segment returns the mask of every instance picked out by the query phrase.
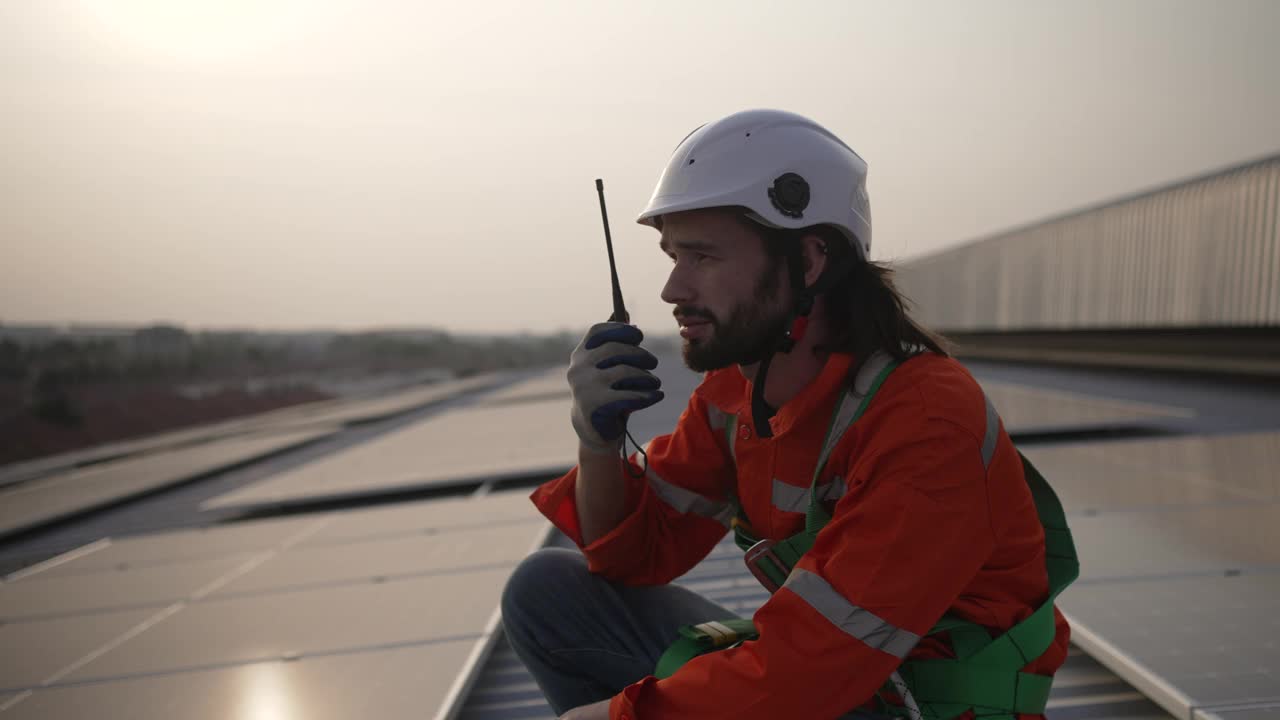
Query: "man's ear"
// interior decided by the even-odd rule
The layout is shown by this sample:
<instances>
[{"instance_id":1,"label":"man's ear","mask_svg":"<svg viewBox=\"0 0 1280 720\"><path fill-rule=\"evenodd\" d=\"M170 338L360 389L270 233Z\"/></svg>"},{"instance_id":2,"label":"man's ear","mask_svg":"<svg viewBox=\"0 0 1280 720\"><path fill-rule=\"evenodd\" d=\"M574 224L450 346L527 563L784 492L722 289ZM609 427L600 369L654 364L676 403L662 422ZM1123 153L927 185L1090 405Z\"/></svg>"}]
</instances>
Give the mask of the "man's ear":
<instances>
[{"instance_id":1,"label":"man's ear","mask_svg":"<svg viewBox=\"0 0 1280 720\"><path fill-rule=\"evenodd\" d=\"M827 242L818 235L810 233L801 237L803 264L805 271L804 283L806 287L812 286L826 269L828 263Z\"/></svg>"}]
</instances>

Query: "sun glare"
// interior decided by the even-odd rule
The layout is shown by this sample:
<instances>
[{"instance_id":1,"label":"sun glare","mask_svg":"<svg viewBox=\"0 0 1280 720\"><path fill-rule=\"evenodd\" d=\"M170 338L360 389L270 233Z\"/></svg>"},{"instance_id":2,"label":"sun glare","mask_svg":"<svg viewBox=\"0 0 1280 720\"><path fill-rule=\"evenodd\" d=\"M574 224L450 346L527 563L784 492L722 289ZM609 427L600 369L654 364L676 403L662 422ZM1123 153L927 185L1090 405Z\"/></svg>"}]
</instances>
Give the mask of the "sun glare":
<instances>
[{"instance_id":1,"label":"sun glare","mask_svg":"<svg viewBox=\"0 0 1280 720\"><path fill-rule=\"evenodd\" d=\"M100 29L115 37L130 49L173 59L206 62L233 61L268 49L296 28L308 5L301 0L81 0L88 18Z\"/></svg>"}]
</instances>

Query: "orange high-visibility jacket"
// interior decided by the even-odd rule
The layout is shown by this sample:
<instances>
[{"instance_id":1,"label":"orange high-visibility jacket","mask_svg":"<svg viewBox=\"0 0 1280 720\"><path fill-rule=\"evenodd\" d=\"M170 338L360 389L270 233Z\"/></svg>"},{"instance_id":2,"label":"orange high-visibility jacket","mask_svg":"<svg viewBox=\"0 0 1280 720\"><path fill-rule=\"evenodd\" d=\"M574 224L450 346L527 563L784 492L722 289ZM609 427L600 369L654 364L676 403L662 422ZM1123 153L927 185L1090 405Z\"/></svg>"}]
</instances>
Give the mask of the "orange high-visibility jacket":
<instances>
[{"instance_id":1,"label":"orange high-visibility jacket","mask_svg":"<svg viewBox=\"0 0 1280 720\"><path fill-rule=\"evenodd\" d=\"M999 634L1030 615L1049 595L1043 532L1014 446L1001 426L990 465L984 466L982 448L987 422L985 398L975 379L955 360L926 352L899 365L833 451L818 482L833 517L792 573L807 572L804 596L788 585L774 594L753 616L760 638L731 649L696 657L668 679L644 678L612 699L612 719L684 718L748 720L837 717L868 702L908 652L911 660L953 656L945 638L923 637L947 611ZM656 438L648 445L648 470L643 478L626 477L629 513L615 529L582 549L593 572L632 585L666 584L695 566L728 532L735 494L757 538L783 539L803 530L814 468L838 397L848 386L853 356L833 353L818 377L771 418L773 438L757 438L751 416L751 386L736 367L710 372L694 392L673 433ZM538 488L531 497L539 510L581 547L582 540L574 497L577 469ZM1066 658L1069 629L1057 613L1057 640L1023 671L1052 675ZM859 632L894 633L909 640L874 648L858 636ZM732 447L724 425L729 415L737 415ZM860 619L840 624L840 616Z\"/></svg>"}]
</instances>

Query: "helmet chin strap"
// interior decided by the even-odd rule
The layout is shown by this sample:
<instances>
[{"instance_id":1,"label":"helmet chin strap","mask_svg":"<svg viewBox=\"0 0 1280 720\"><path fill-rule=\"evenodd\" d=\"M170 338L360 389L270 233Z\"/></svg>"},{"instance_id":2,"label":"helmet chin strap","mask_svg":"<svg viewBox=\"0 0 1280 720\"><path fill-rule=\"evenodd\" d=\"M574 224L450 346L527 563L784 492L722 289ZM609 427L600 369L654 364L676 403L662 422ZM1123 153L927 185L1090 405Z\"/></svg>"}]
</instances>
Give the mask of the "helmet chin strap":
<instances>
[{"instance_id":1,"label":"helmet chin strap","mask_svg":"<svg viewBox=\"0 0 1280 720\"><path fill-rule=\"evenodd\" d=\"M753 385L752 396L752 416L757 436L764 438L773 437L770 422L777 410L765 402L764 393L772 360L778 352L789 353L803 337L807 328L809 317L814 298L806 292L797 309L792 311L789 328L775 345L773 350L764 356L759 365Z\"/></svg>"},{"instance_id":2,"label":"helmet chin strap","mask_svg":"<svg viewBox=\"0 0 1280 720\"><path fill-rule=\"evenodd\" d=\"M768 438L773 436L770 421L777 411L765 401L764 394L772 361L776 353L790 353L805 336L816 297L828 291L853 268L852 253L846 253L826 268L813 286L805 287L802 248L798 241L786 257L788 272L792 288L798 291L796 302L788 318L787 329L775 342L773 348L761 359L753 384L751 401L753 423L757 437Z\"/></svg>"}]
</instances>

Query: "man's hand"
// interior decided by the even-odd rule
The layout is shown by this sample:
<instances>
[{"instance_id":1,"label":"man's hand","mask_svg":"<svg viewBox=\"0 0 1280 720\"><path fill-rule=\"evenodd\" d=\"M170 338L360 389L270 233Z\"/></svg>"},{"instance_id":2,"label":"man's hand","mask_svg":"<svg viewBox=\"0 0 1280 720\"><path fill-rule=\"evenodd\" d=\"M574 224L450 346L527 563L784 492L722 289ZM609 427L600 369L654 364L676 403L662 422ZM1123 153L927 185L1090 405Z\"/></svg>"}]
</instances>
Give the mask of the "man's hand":
<instances>
[{"instance_id":1,"label":"man's hand","mask_svg":"<svg viewBox=\"0 0 1280 720\"><path fill-rule=\"evenodd\" d=\"M571 710L560 717L559 720L608 720L609 716L609 712L610 700L606 700L589 705L579 707Z\"/></svg>"},{"instance_id":2,"label":"man's hand","mask_svg":"<svg viewBox=\"0 0 1280 720\"><path fill-rule=\"evenodd\" d=\"M649 407L663 398L659 379L648 371L657 367L657 358L638 346L644 336L638 328L624 323L607 322L594 325L571 355L568 379L573 398L571 416L572 424L583 446L598 452L614 452L625 429L626 417L633 411Z\"/></svg>"}]
</instances>

